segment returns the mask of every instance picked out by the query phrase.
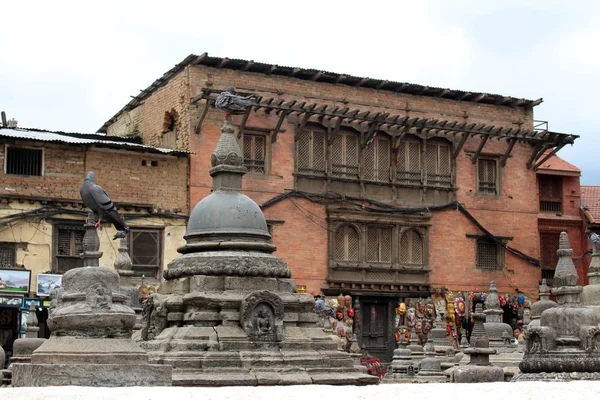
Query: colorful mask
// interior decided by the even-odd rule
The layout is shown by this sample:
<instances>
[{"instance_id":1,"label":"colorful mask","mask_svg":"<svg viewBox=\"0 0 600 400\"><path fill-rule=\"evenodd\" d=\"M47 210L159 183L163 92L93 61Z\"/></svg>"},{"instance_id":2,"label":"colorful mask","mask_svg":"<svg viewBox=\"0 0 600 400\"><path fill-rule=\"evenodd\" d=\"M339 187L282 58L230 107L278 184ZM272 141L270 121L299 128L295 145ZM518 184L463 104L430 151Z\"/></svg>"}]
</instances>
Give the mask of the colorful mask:
<instances>
[{"instance_id":1,"label":"colorful mask","mask_svg":"<svg viewBox=\"0 0 600 400\"><path fill-rule=\"evenodd\" d=\"M355 314L355 312L354 308L349 308L348 307L347 312L348 317L353 318L354 318Z\"/></svg>"},{"instance_id":2,"label":"colorful mask","mask_svg":"<svg viewBox=\"0 0 600 400\"><path fill-rule=\"evenodd\" d=\"M400 303L400 304L396 309L396 314L400 315L404 315L406 312L406 304L404 303Z\"/></svg>"}]
</instances>

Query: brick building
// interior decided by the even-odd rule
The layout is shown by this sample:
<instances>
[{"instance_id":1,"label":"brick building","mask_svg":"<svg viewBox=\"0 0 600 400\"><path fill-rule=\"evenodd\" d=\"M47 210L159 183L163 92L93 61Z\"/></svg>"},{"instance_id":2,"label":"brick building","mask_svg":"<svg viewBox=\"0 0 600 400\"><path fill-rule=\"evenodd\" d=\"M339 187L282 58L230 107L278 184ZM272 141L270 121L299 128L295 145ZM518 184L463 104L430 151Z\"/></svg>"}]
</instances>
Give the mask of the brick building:
<instances>
[{"instance_id":1,"label":"brick building","mask_svg":"<svg viewBox=\"0 0 600 400\"><path fill-rule=\"evenodd\" d=\"M0 160L4 167L0 177L0 278L24 273L30 276L29 288L18 296L36 301L40 306L47 302L47 295L38 283L39 274L60 275L72 268L83 266L81 257L84 220L88 212L80 198L79 189L88 170L95 171L97 181L109 194L131 228L128 240L136 283L144 273L150 283L157 283L163 267L177 255L176 249L183 244L183 236L189 211L187 186L189 162L187 152L149 146L134 138L108 138L104 135L76 134L16 128L0 128ZM17 338L22 327L18 308L26 302L16 304L17 299L8 292L0 290L0 304L0 344L10 353L12 341ZM119 247L119 242L111 240L116 230L104 223L100 235L101 266L112 267ZM41 311L39 317L44 334L45 311Z\"/></svg>"},{"instance_id":2,"label":"brick building","mask_svg":"<svg viewBox=\"0 0 600 400\"><path fill-rule=\"evenodd\" d=\"M210 156L218 140L224 113L211 106L216 96L232 84L241 95L254 95L257 103L247 113L233 118L249 172L244 178L244 192L262 206L278 249L276 254L287 262L298 285L313 293L337 294L341 292L359 296L363 312L363 333L368 339L367 347L394 346L389 327L398 298L428 296L433 288L444 286L455 291L485 291L493 279L501 292L514 292L515 287L535 298L541 276L538 179L536 171L565 145L573 143L577 136L534 128L533 107L541 102L498 95L437 88L341 74L216 57L190 55L137 96L99 129L112 137L139 133L146 144L190 150L190 204L195 204L211 191Z\"/></svg>"}]
</instances>

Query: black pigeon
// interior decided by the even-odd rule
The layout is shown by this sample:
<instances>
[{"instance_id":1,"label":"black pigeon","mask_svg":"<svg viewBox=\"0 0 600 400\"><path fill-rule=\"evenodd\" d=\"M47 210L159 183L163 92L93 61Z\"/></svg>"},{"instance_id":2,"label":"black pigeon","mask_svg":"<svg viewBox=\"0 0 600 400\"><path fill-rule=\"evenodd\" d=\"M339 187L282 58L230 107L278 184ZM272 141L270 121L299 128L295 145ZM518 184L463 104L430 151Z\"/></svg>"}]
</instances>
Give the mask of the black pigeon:
<instances>
[{"instance_id":1,"label":"black pigeon","mask_svg":"<svg viewBox=\"0 0 600 400\"><path fill-rule=\"evenodd\" d=\"M248 108L255 102L255 96L250 96L244 97L235 94L235 88L230 86L226 90L226 91L219 94L215 101L215 107L225 111L229 114L244 114Z\"/></svg>"},{"instance_id":2,"label":"black pigeon","mask_svg":"<svg viewBox=\"0 0 600 400\"><path fill-rule=\"evenodd\" d=\"M83 201L86 206L91 209L94 214L97 218L96 226L99 227L103 218L113 224L118 232L113 238L114 239L126 237L130 229L124 224L122 217L118 214L115 206L105 191L99 185L95 184L95 173L89 171L80 189L80 194Z\"/></svg>"}]
</instances>

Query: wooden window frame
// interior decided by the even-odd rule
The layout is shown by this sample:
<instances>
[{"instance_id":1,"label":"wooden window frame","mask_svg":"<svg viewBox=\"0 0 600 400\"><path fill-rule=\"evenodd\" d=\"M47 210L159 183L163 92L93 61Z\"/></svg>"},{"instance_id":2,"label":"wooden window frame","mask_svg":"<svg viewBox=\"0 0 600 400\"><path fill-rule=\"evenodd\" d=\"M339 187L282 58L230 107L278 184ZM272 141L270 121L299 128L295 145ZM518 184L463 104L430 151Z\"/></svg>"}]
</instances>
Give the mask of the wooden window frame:
<instances>
[{"instance_id":1,"label":"wooden window frame","mask_svg":"<svg viewBox=\"0 0 600 400\"><path fill-rule=\"evenodd\" d=\"M563 179L561 176L551 175L538 175L539 203L539 212L559 213L563 211L564 206L563 201L563 189L562 191ZM547 196L543 195L548 191L548 187L550 184L550 191L555 191L551 188L554 183L551 181L556 181L557 187L560 193L556 196Z\"/></svg>"},{"instance_id":2,"label":"wooden window frame","mask_svg":"<svg viewBox=\"0 0 600 400\"><path fill-rule=\"evenodd\" d=\"M43 177L45 174L45 149L39 147L25 146L11 145L5 144L4 149L4 173L7 175L19 176L28 177ZM9 158L8 156L9 152L9 148L38 151L41 153L40 170L40 174L30 175L16 174L8 173Z\"/></svg>"},{"instance_id":3,"label":"wooden window frame","mask_svg":"<svg viewBox=\"0 0 600 400\"><path fill-rule=\"evenodd\" d=\"M131 227L128 236L128 243L129 253L132 263L132 270L137 275L155 276L158 278L163 268L163 256L164 252L163 248L164 244L164 228L137 228ZM142 233L151 233L156 234L158 239L156 244L157 248L157 265L149 265L136 263L136 257L134 253L134 242L136 235Z\"/></svg>"},{"instance_id":4,"label":"wooden window frame","mask_svg":"<svg viewBox=\"0 0 600 400\"><path fill-rule=\"evenodd\" d=\"M501 168L499 168L499 158L483 157L477 158L476 167L477 190L477 194L481 196L492 197L496 197L500 196L501 192ZM494 162L495 180L494 185L495 193L488 193L482 192L481 187L482 182L480 174L480 166L481 162Z\"/></svg>"},{"instance_id":5,"label":"wooden window frame","mask_svg":"<svg viewBox=\"0 0 600 400\"><path fill-rule=\"evenodd\" d=\"M295 172L300 175L324 178L328 175L328 166L330 157L327 156L329 145L327 141L327 131L323 128L315 126L306 126L301 132L297 132L298 137L296 138L295 159ZM323 169L319 170L315 169L315 133L320 133L323 137L322 145L323 143ZM308 137L308 167L301 170L299 166L300 156L300 142L306 134Z\"/></svg>"},{"instance_id":6,"label":"wooden window frame","mask_svg":"<svg viewBox=\"0 0 600 400\"><path fill-rule=\"evenodd\" d=\"M356 181L360 180L361 176L361 167L360 163L361 159L361 155L360 136L358 132L354 132L347 129L338 132L333 140L328 146L327 153L329 156L327 161L329 174L333 179L340 179ZM356 151L356 165L349 165L348 160L349 156L348 149L348 137L355 139ZM342 164L334 164L334 159L333 154L338 154L338 150L342 160ZM341 150L334 147L338 138L341 140ZM356 173L349 172L350 169L355 169ZM339 172L335 170L339 168Z\"/></svg>"},{"instance_id":7,"label":"wooden window frame","mask_svg":"<svg viewBox=\"0 0 600 400\"><path fill-rule=\"evenodd\" d=\"M361 253L360 249L361 245L361 238L360 231L354 226L350 224L342 224L337 227L333 233L333 249L331 258L333 261L340 262L356 263L360 262L361 258ZM338 242L336 237L338 233L341 229L346 229L351 230L356 234L357 240L357 258L352 260L349 256L348 239L348 235L344 234L344 258L340 259L336 258L335 249L337 248Z\"/></svg>"},{"instance_id":8,"label":"wooden window frame","mask_svg":"<svg viewBox=\"0 0 600 400\"><path fill-rule=\"evenodd\" d=\"M249 129L245 129L240 139L240 147L244 160L244 164L248 170L249 174L260 176L263 175L270 175L271 159L271 137L270 132ZM263 172L258 172L254 169L258 166L254 165L247 166L244 148L247 137L257 137L259 136L263 138ZM251 139L251 149L255 149L255 139ZM261 161L252 159L251 162ZM255 154L252 150L251 153Z\"/></svg>"},{"instance_id":9,"label":"wooden window frame","mask_svg":"<svg viewBox=\"0 0 600 400\"><path fill-rule=\"evenodd\" d=\"M493 242L489 238L485 237L480 237L476 239L475 263L478 270L487 271L500 271L504 269L505 265L505 252L503 247L497 243ZM496 252L496 266L493 268L485 267L480 264L480 252L482 251L481 246L485 246L495 246Z\"/></svg>"},{"instance_id":10,"label":"wooden window frame","mask_svg":"<svg viewBox=\"0 0 600 400\"><path fill-rule=\"evenodd\" d=\"M8 269L12 269L17 268L16 259L16 251L17 247L16 243L10 242L0 242L0 248L3 252L5 248L8 254L9 252L12 263L11 261L11 265L0 265L0 268Z\"/></svg>"},{"instance_id":11,"label":"wooden window frame","mask_svg":"<svg viewBox=\"0 0 600 400\"><path fill-rule=\"evenodd\" d=\"M402 157L398 154L399 162L394 166L395 172L395 183L401 185L406 186L419 187L423 186L422 173L423 175L423 168L422 151L423 141L418 138L409 138L411 139L401 140L401 142L399 151L403 151L404 155ZM416 154L418 161L417 163L418 167L418 171L411 171L411 161L412 161L410 148L411 144L418 146ZM400 160L404 161L404 166L400 166Z\"/></svg>"},{"instance_id":12,"label":"wooden window frame","mask_svg":"<svg viewBox=\"0 0 600 400\"><path fill-rule=\"evenodd\" d=\"M410 265L415 266L419 266L426 265L426 256L425 258L426 247L425 240L421 233L417 230L412 228L408 228L399 235L398 246L398 259L400 264ZM411 232L411 236L416 236L421 243L421 262L415 262L415 258L413 252L413 243L411 240L408 244L407 250L408 256L408 261L401 260L402 242L405 236Z\"/></svg>"},{"instance_id":13,"label":"wooden window frame","mask_svg":"<svg viewBox=\"0 0 600 400\"><path fill-rule=\"evenodd\" d=\"M452 188L452 149L451 144L438 141L427 141L425 145L425 157L422 161L422 170L426 176L426 181L428 186L431 186L447 188ZM428 169L429 146L435 146L435 172L429 172ZM448 174L441 174L442 160L442 150L443 146L447 150L448 164Z\"/></svg>"},{"instance_id":14,"label":"wooden window frame","mask_svg":"<svg viewBox=\"0 0 600 400\"><path fill-rule=\"evenodd\" d=\"M76 231L85 233L84 225L84 221L72 220L74 221L63 221L55 222L53 228L53 245L52 268L52 273L59 274L63 274L69 270L83 266L83 260L80 260L80 254L60 255L59 252L59 231L63 230L72 232ZM74 238L71 233L71 250L74 246ZM63 263L68 265L61 266ZM74 264L70 266L67 264ZM83 242L83 235L82 240Z\"/></svg>"}]
</instances>

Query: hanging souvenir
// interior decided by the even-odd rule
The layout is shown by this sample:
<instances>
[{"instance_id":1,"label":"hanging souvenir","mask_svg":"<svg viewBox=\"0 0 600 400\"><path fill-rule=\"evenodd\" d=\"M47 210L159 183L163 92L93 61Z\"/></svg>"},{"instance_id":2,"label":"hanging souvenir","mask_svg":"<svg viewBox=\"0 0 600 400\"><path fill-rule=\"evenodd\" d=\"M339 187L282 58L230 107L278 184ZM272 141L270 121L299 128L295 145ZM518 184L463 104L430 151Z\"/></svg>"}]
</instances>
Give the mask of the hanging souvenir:
<instances>
[{"instance_id":1,"label":"hanging souvenir","mask_svg":"<svg viewBox=\"0 0 600 400\"><path fill-rule=\"evenodd\" d=\"M506 296L502 295L497 296L499 297L500 306L503 307L507 304Z\"/></svg>"},{"instance_id":2,"label":"hanging souvenir","mask_svg":"<svg viewBox=\"0 0 600 400\"><path fill-rule=\"evenodd\" d=\"M460 317L461 317L465 314L466 310L465 302L463 298L461 297L459 297L455 299L455 313Z\"/></svg>"},{"instance_id":3,"label":"hanging souvenir","mask_svg":"<svg viewBox=\"0 0 600 400\"><path fill-rule=\"evenodd\" d=\"M518 306L521 307L524 305L525 301L525 296L523 294L519 294L517 297Z\"/></svg>"}]
</instances>

